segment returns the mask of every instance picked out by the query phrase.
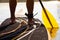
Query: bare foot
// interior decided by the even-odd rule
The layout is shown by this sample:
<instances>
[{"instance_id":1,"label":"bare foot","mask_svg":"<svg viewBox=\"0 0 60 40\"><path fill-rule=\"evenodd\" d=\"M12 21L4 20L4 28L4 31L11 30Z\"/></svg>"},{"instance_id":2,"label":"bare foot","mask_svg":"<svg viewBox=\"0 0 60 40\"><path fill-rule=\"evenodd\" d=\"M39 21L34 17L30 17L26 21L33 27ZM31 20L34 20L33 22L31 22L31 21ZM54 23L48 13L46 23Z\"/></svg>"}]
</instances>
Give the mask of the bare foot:
<instances>
[{"instance_id":1,"label":"bare foot","mask_svg":"<svg viewBox=\"0 0 60 40\"><path fill-rule=\"evenodd\" d=\"M14 18L10 18L10 23L12 24L16 22L15 20L15 16Z\"/></svg>"}]
</instances>

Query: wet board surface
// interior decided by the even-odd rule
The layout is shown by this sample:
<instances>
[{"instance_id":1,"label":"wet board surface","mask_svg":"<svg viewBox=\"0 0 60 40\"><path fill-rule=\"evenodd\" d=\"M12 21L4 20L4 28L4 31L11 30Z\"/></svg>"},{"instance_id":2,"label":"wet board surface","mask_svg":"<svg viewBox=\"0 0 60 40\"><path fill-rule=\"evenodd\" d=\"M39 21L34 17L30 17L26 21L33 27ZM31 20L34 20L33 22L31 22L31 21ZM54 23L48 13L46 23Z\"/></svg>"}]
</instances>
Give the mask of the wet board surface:
<instances>
[{"instance_id":1,"label":"wet board surface","mask_svg":"<svg viewBox=\"0 0 60 40\"><path fill-rule=\"evenodd\" d=\"M27 28L26 23L27 23L27 18L21 18L19 17L16 19L19 20L18 22L15 23L16 23L7 27L7 28L0 32L0 40L4 39L3 40L12 40L13 39L13 40L17 40L18 39L18 40L48 40L48 34L47 34L47 31L46 28L44 26L41 26L40 20L36 19L34 21L35 21L40 24L38 26L36 26L36 28L33 28L32 30L34 29L34 31L29 30L29 31L26 31ZM5 20L1 25L8 25L4 23L11 19L10 19ZM21 25L21 20L25 21L24 23L22 23L23 25L22 26L18 26ZM21 35L21 33L25 32L25 34ZM25 37L21 38L22 36L26 35ZM16 31L10 32L10 31L15 30ZM4 35L1 36L1 34L4 34ZM19 28L16 30L17 27ZM31 31L31 33L29 33ZM6 32L7 34L5 34ZM28 34L27 36L26 34ZM19 36L20 34L21 36ZM20 20L20 19L22 19ZM8 33L7 33L8 32ZM9 32L10 32L10 33ZM29 33L29 34L28 33ZM21 38L21 39L20 38Z\"/></svg>"}]
</instances>

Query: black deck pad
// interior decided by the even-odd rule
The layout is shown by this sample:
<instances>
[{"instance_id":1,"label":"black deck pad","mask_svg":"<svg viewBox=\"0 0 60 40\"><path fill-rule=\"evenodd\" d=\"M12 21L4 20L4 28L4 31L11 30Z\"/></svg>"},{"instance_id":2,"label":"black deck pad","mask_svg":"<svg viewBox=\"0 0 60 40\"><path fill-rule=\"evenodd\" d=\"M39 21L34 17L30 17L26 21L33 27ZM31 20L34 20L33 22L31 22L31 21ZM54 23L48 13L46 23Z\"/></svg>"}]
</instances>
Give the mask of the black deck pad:
<instances>
[{"instance_id":1,"label":"black deck pad","mask_svg":"<svg viewBox=\"0 0 60 40\"><path fill-rule=\"evenodd\" d=\"M26 17L19 17L15 19L19 20L18 22L15 23L15 24L10 25L8 27L6 27L7 28L0 32L0 40L12 40L13 39L13 40L16 40L19 39L19 40L48 40L48 34L47 34L47 31L44 25L41 23L41 21L37 19L34 19L35 22L39 24L33 24L36 25L36 28L33 28L33 29L28 31L26 29L28 29L28 28L26 24L27 23L27 18ZM7 25L7 21L10 20L10 19L5 20L1 25L5 26L4 25ZM20 24L21 20L26 21L24 23L22 23L23 25L19 27L19 26L21 23ZM19 27L16 31L13 32L10 32L10 31L15 30L17 27ZM4 33L6 33L6 32L10 32L10 33L4 34ZM21 37L25 35L26 35L25 37L22 38ZM29 33L30 31L32 31L31 33ZM33 32L32 30L35 29ZM4 35L2 35L3 33ZM26 34L28 34L27 36ZM20 19L22 19L20 20ZM24 33L24 32L26 32ZM42 24L42 25L41 24ZM29 33L29 34L28 33ZM22 34L22 35L21 35ZM2 35L2 36L1 36ZM21 38L21 39L20 38Z\"/></svg>"}]
</instances>

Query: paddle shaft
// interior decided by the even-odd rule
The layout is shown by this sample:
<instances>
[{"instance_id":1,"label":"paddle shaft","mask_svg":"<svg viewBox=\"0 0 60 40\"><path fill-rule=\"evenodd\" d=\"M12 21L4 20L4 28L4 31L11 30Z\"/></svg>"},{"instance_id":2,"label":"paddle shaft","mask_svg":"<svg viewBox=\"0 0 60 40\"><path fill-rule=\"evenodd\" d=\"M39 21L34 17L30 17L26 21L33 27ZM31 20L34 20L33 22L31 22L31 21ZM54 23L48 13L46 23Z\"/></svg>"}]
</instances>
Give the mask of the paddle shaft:
<instances>
[{"instance_id":1,"label":"paddle shaft","mask_svg":"<svg viewBox=\"0 0 60 40\"><path fill-rule=\"evenodd\" d=\"M41 0L39 0L40 3L43 9L43 11L44 11L47 18L53 30L53 25L52 24L46 11L43 5Z\"/></svg>"}]
</instances>

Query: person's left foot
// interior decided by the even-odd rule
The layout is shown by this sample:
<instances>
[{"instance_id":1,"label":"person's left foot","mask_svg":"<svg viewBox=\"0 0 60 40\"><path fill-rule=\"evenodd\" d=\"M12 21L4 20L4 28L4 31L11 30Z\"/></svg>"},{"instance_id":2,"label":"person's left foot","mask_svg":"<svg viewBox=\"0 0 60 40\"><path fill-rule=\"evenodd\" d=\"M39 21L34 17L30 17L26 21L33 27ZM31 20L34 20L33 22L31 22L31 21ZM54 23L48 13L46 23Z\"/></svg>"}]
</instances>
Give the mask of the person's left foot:
<instances>
[{"instance_id":1,"label":"person's left foot","mask_svg":"<svg viewBox=\"0 0 60 40\"><path fill-rule=\"evenodd\" d=\"M15 16L14 18L10 18L10 23L14 24L16 21Z\"/></svg>"},{"instance_id":2,"label":"person's left foot","mask_svg":"<svg viewBox=\"0 0 60 40\"><path fill-rule=\"evenodd\" d=\"M15 24L16 22L17 21L12 22L10 19L6 19L0 26L0 31L2 31L9 26Z\"/></svg>"}]
</instances>

